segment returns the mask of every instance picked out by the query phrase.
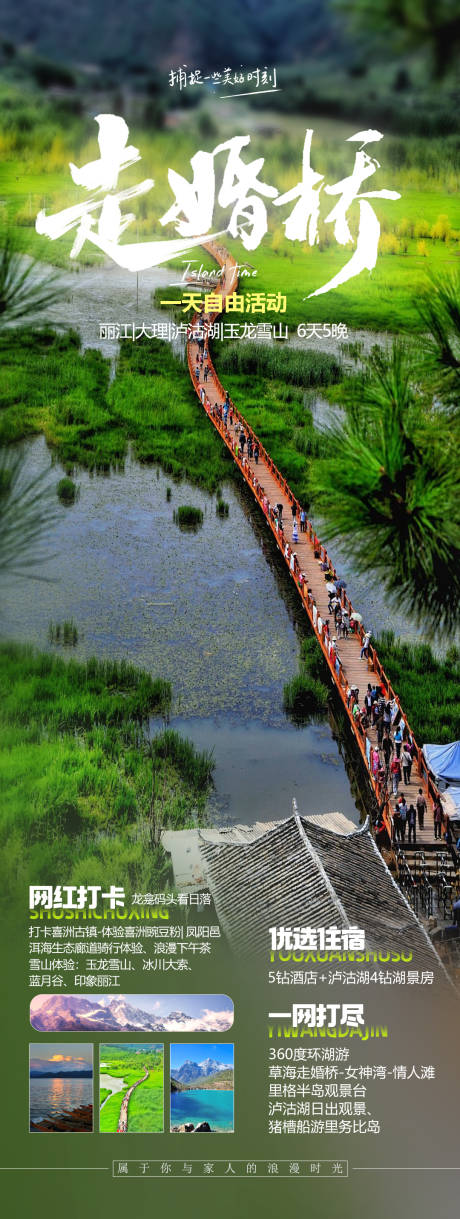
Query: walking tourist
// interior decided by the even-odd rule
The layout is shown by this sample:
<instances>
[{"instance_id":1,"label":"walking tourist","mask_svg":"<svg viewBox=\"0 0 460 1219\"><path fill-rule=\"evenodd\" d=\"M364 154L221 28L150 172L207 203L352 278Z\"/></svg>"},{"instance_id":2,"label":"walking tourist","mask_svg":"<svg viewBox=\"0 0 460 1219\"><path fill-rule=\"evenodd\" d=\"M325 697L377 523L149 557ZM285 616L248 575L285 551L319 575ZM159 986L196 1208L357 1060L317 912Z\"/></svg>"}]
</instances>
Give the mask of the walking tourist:
<instances>
[{"instance_id":1,"label":"walking tourist","mask_svg":"<svg viewBox=\"0 0 460 1219\"><path fill-rule=\"evenodd\" d=\"M416 800L416 806L418 818L418 825L420 830L423 830L424 826L424 818L427 811L427 805L425 797L423 793L422 789L419 788L418 794Z\"/></svg>"},{"instance_id":2,"label":"walking tourist","mask_svg":"<svg viewBox=\"0 0 460 1219\"><path fill-rule=\"evenodd\" d=\"M401 832L401 819L399 811L399 807L400 806L396 805L393 816L394 836L396 842L402 841Z\"/></svg>"},{"instance_id":3,"label":"walking tourist","mask_svg":"<svg viewBox=\"0 0 460 1219\"><path fill-rule=\"evenodd\" d=\"M403 843L405 840L406 823L408 810L407 805L403 797L399 800L398 810L399 808L401 840Z\"/></svg>"},{"instance_id":4,"label":"walking tourist","mask_svg":"<svg viewBox=\"0 0 460 1219\"><path fill-rule=\"evenodd\" d=\"M350 703L358 701L359 695L359 688L354 684L349 687L349 694L347 691L347 704L350 708Z\"/></svg>"},{"instance_id":5,"label":"walking tourist","mask_svg":"<svg viewBox=\"0 0 460 1219\"><path fill-rule=\"evenodd\" d=\"M404 745L401 752L401 759L403 772L404 782L406 786L410 784L410 779L412 763L412 758L411 754Z\"/></svg>"},{"instance_id":6,"label":"walking tourist","mask_svg":"<svg viewBox=\"0 0 460 1219\"><path fill-rule=\"evenodd\" d=\"M442 807L439 797L435 801L433 809L434 827L434 834L435 840L441 838L441 833L443 816Z\"/></svg>"},{"instance_id":7,"label":"walking tourist","mask_svg":"<svg viewBox=\"0 0 460 1219\"><path fill-rule=\"evenodd\" d=\"M394 747L393 742L388 733L383 738L381 747L384 755L385 761L386 766L388 767L390 762L391 756L394 751Z\"/></svg>"},{"instance_id":8,"label":"walking tourist","mask_svg":"<svg viewBox=\"0 0 460 1219\"><path fill-rule=\"evenodd\" d=\"M374 699L373 697L371 685L368 682L368 685L364 701L365 702L366 710L370 718L372 712L372 708Z\"/></svg>"},{"instance_id":9,"label":"walking tourist","mask_svg":"<svg viewBox=\"0 0 460 1219\"><path fill-rule=\"evenodd\" d=\"M360 655L360 659L368 658L368 652L371 635L371 631L367 631L364 636L362 641L362 645Z\"/></svg>"},{"instance_id":10,"label":"walking tourist","mask_svg":"<svg viewBox=\"0 0 460 1219\"><path fill-rule=\"evenodd\" d=\"M390 767L390 771L392 783L392 790L395 797L398 795L398 790L401 777L401 765L398 758L394 757L391 762Z\"/></svg>"},{"instance_id":11,"label":"walking tourist","mask_svg":"<svg viewBox=\"0 0 460 1219\"><path fill-rule=\"evenodd\" d=\"M415 846L416 842L416 811L415 806L411 803L408 809L407 817L408 833L408 843L410 844L411 840Z\"/></svg>"},{"instance_id":12,"label":"walking tourist","mask_svg":"<svg viewBox=\"0 0 460 1219\"><path fill-rule=\"evenodd\" d=\"M399 759L401 753L401 749L403 741L403 735L402 730L399 724L394 731L394 740L396 751L396 755Z\"/></svg>"}]
</instances>

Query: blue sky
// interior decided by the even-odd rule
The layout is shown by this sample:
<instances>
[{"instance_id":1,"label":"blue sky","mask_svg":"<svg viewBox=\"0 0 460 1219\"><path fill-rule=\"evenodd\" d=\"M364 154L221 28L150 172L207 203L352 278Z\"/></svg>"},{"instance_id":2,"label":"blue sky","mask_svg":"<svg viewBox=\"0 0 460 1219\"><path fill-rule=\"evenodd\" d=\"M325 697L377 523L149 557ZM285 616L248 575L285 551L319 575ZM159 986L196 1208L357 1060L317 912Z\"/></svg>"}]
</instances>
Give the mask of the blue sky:
<instances>
[{"instance_id":1,"label":"blue sky","mask_svg":"<svg viewBox=\"0 0 460 1219\"><path fill-rule=\"evenodd\" d=\"M228 1066L233 1066L234 1060L234 1045L231 1043L194 1043L181 1044L172 1043L170 1049L170 1055L171 1071L179 1069L184 1062L188 1060L199 1063L208 1058L211 1058Z\"/></svg>"},{"instance_id":2,"label":"blue sky","mask_svg":"<svg viewBox=\"0 0 460 1219\"><path fill-rule=\"evenodd\" d=\"M173 1011L180 1011L191 1016L199 1016L205 1011L223 1012L228 1010L233 1013L233 1004L227 995L205 994L178 994L164 995L126 994L124 997L129 1004L160 1016L167 1016Z\"/></svg>"}]
</instances>

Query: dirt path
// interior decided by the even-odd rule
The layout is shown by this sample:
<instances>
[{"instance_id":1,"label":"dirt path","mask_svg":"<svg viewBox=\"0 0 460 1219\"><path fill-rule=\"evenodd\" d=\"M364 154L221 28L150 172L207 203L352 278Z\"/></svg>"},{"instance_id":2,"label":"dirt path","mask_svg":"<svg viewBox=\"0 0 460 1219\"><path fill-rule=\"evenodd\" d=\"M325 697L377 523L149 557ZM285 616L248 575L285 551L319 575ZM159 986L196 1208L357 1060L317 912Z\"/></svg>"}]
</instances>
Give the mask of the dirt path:
<instances>
[{"instance_id":1,"label":"dirt path","mask_svg":"<svg viewBox=\"0 0 460 1219\"><path fill-rule=\"evenodd\" d=\"M133 1092L140 1084L148 1079L149 1075L149 1069L145 1067L145 1075L138 1080L128 1089L123 1098L117 1127L117 1133L124 1133L128 1132L128 1109L129 1101Z\"/></svg>"}]
</instances>

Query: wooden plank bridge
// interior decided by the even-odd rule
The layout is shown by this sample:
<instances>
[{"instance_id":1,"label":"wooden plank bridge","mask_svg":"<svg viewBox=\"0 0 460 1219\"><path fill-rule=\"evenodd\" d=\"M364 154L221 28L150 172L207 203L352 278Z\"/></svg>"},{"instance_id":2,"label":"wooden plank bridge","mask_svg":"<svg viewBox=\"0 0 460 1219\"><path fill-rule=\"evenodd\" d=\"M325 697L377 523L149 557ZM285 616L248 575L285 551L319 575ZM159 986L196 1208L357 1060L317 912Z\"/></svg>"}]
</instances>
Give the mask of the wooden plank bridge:
<instances>
[{"instance_id":1,"label":"wooden plank bridge","mask_svg":"<svg viewBox=\"0 0 460 1219\"><path fill-rule=\"evenodd\" d=\"M294 582L340 697L390 839L394 838L394 816L396 799L387 789L387 783L372 772L371 751L378 744L376 727L363 727L361 721L353 718L352 701L347 695L353 685L359 688L359 702L362 707L368 683L382 687L386 701L394 701L407 728L416 750L408 786L401 781L397 798L404 794L408 806L415 803L421 787L427 803L424 829L416 828L417 847L434 843L434 828L431 802L439 795L428 772L422 755L395 693L371 644L366 657L360 658L365 629L360 621L353 623L348 637L337 640L337 652L331 646L332 628L328 637L324 624L330 618L324 564L337 576L334 565L307 516L304 531L300 531L301 507L284 478L242 414L232 402L226 424L220 410L228 397L214 369L208 347L208 373L206 381L195 377L200 354L199 329L205 337L219 313L194 315L187 346L187 354L190 376L200 402L225 444L262 509ZM223 246L209 242L204 247L223 270L218 290L223 302L227 295L235 291L238 277L235 260ZM252 442L252 458L241 453L238 441L241 430ZM341 589L340 600L350 617L355 612L346 592ZM296 512L298 538L293 542L293 508Z\"/></svg>"}]
</instances>

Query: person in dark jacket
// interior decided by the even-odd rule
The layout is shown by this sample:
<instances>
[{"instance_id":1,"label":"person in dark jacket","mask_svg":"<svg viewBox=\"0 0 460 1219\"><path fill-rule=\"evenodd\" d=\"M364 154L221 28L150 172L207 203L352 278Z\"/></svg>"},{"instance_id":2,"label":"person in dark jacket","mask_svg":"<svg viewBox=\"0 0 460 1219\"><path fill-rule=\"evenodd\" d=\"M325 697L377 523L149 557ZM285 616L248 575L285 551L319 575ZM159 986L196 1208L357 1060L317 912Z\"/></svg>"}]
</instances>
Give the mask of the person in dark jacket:
<instances>
[{"instance_id":1,"label":"person in dark jacket","mask_svg":"<svg viewBox=\"0 0 460 1219\"><path fill-rule=\"evenodd\" d=\"M413 842L414 846L416 843L416 810L415 806L411 803L408 809L407 817L408 835L408 843Z\"/></svg>"}]
</instances>

